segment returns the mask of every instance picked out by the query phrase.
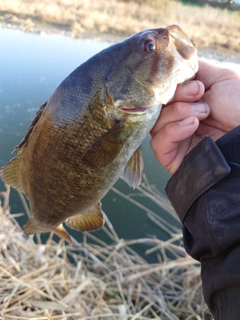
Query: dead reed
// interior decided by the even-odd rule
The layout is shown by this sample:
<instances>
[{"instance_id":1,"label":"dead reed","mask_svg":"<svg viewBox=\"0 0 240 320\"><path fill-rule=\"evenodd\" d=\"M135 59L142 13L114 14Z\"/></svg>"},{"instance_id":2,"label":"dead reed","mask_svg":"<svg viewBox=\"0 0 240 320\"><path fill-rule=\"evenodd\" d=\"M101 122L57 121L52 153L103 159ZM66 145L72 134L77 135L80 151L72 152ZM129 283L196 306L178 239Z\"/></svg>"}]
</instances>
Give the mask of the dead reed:
<instances>
[{"instance_id":1,"label":"dead reed","mask_svg":"<svg viewBox=\"0 0 240 320\"><path fill-rule=\"evenodd\" d=\"M202 297L200 274L200 267L198 263L185 254L184 249L179 244L182 238L180 230L169 225L166 221L146 208L147 215L161 227L171 233L171 238L165 242L155 238L135 239L131 240L119 239L110 221L106 218L105 232L111 240L111 244L107 244L89 233L85 233L83 243L74 241L74 247L61 242L54 242L51 235L46 244L39 242L35 243L31 237L26 238L10 213L8 204L9 190L1 193L3 201L0 211L0 315L0 319L29 320L52 320L57 319L66 320L81 319L144 320L148 319L169 320L212 319ZM167 199L156 190L150 187L146 181L137 189L141 195L149 198L167 211L172 216L176 216ZM137 243L148 244L149 248L147 253L155 252L159 259L159 263L150 264L133 250L131 246ZM137 205L143 207L137 200L126 195L121 195ZM89 243L91 239L95 239L95 244ZM116 193L121 194L119 190L113 189ZM70 264L69 259L75 262Z\"/></svg>"},{"instance_id":2,"label":"dead reed","mask_svg":"<svg viewBox=\"0 0 240 320\"><path fill-rule=\"evenodd\" d=\"M208 48L238 53L240 49L240 24L239 13L232 14L227 11L207 6L203 8L195 6L184 6L181 1L173 0L138 0L134 1L106 0L53 0L50 2L47 0L0 0L0 26L7 27L16 27L28 32L36 32L40 31L71 34L74 37L93 37L107 40L111 39L115 41L141 30L153 27L164 27L171 24L179 24L185 30L197 48Z\"/></svg>"}]
</instances>

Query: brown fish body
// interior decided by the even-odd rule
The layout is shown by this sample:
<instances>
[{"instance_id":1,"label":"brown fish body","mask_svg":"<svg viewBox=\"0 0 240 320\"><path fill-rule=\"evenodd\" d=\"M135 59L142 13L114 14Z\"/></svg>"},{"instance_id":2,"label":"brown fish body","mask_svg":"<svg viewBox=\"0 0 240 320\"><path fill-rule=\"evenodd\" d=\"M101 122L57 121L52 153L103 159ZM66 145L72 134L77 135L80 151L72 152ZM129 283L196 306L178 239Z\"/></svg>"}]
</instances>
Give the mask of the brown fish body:
<instances>
[{"instance_id":1,"label":"brown fish body","mask_svg":"<svg viewBox=\"0 0 240 320\"><path fill-rule=\"evenodd\" d=\"M124 143L117 157L114 157L110 163L106 165L100 163L109 157L107 153L100 155L100 159L94 160L97 155L91 160L95 163L85 163L82 158L88 147L94 144L97 139L111 130L116 124L116 119L106 118L104 111L101 106L95 105L93 113L91 108L86 110L86 118L82 115L76 118L71 122L61 126L53 122L51 115L47 112L42 116L34 130L34 135L28 140L27 147L21 157L21 161L19 164L19 171L21 171L21 185L24 186L24 191L31 200L31 211L36 213L39 212L45 215L40 214L36 219L47 227L48 225L58 226L62 221L75 214L83 212L100 201L109 189L109 185L113 185L119 178L128 162L131 155L139 146L153 125L146 127L144 119L139 119L135 122L136 127L127 119L121 126L121 132L123 136ZM160 110L156 110L154 122L158 116ZM82 140L78 139L82 136ZM108 152L112 152L111 148ZM47 136L47 139L42 139Z\"/></svg>"},{"instance_id":2,"label":"brown fish body","mask_svg":"<svg viewBox=\"0 0 240 320\"><path fill-rule=\"evenodd\" d=\"M152 29L141 32L99 53L80 66L62 82L48 102L42 106L34 119L24 140L16 147L17 157L4 166L1 172L3 180L22 191L28 196L31 205L32 219L24 230L28 233L48 231L52 230L69 241L70 239L61 223L66 220L69 226L78 230L93 230L101 227L104 222L99 202L121 175L130 186L134 187L140 184L143 167L140 145L155 123L160 113L162 103L167 103L173 95L177 84L193 77L197 70L197 61L196 50L179 27L171 26L166 29Z\"/></svg>"}]
</instances>

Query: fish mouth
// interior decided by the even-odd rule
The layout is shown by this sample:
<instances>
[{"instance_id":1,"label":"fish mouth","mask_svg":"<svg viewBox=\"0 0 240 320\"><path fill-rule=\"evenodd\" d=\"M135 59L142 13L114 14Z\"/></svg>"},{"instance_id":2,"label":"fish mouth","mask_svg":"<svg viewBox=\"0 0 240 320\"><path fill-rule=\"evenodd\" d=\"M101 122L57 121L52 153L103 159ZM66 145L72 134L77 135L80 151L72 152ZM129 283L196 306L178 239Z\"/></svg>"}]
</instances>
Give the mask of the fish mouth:
<instances>
[{"instance_id":1,"label":"fish mouth","mask_svg":"<svg viewBox=\"0 0 240 320\"><path fill-rule=\"evenodd\" d=\"M193 56L195 56L197 51L195 47L193 45L191 41L183 30L177 25L171 25L166 28L168 31L177 51L182 58L186 60L190 60Z\"/></svg>"},{"instance_id":2,"label":"fish mouth","mask_svg":"<svg viewBox=\"0 0 240 320\"><path fill-rule=\"evenodd\" d=\"M132 108L121 107L119 108L123 113L134 114L144 114L147 108L134 107Z\"/></svg>"}]
</instances>

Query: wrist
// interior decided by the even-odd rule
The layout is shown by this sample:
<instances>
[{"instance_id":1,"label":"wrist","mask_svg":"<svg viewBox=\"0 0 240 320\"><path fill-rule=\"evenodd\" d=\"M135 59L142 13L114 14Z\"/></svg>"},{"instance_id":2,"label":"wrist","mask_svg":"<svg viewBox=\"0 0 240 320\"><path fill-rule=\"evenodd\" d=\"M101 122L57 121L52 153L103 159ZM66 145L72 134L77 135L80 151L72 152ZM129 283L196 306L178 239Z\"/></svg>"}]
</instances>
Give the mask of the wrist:
<instances>
[{"instance_id":1,"label":"wrist","mask_svg":"<svg viewBox=\"0 0 240 320\"><path fill-rule=\"evenodd\" d=\"M169 181L167 185L166 190L168 196L181 221L183 221L187 211L197 198L214 185L223 179L230 173L231 169L217 144L208 136L207 136L195 147L190 151L181 164L179 168Z\"/></svg>"}]
</instances>

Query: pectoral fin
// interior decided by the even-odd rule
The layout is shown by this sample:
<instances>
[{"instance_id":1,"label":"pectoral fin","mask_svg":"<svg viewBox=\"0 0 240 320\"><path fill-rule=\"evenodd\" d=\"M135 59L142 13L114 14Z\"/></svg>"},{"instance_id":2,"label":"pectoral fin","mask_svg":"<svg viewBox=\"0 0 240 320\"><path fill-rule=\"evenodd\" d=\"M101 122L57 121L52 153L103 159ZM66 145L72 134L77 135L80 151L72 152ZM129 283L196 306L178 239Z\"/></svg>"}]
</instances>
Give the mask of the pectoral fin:
<instances>
[{"instance_id":1,"label":"pectoral fin","mask_svg":"<svg viewBox=\"0 0 240 320\"><path fill-rule=\"evenodd\" d=\"M104 219L102 213L101 207L101 203L96 204L98 205L93 206L90 210L85 213L76 215L67 219L66 222L67 226L76 230L83 231L89 231L96 230L100 228L104 225Z\"/></svg>"},{"instance_id":2,"label":"pectoral fin","mask_svg":"<svg viewBox=\"0 0 240 320\"><path fill-rule=\"evenodd\" d=\"M129 186L135 188L140 185L142 177L142 173L144 165L143 162L141 146L134 152L134 153L128 162L124 170L123 174L123 178L126 183L128 183Z\"/></svg>"},{"instance_id":3,"label":"pectoral fin","mask_svg":"<svg viewBox=\"0 0 240 320\"><path fill-rule=\"evenodd\" d=\"M82 157L82 161L86 164L91 167L97 168L101 168L106 166L112 162L116 158L123 146L127 139L129 135L122 132L123 131L122 127L124 123L119 121L115 126L103 135L95 142L91 145L89 149L86 151Z\"/></svg>"},{"instance_id":4,"label":"pectoral fin","mask_svg":"<svg viewBox=\"0 0 240 320\"><path fill-rule=\"evenodd\" d=\"M62 238L71 244L72 244L72 241L70 236L67 232L62 224L61 224L57 227L48 228L44 228L40 226L37 225L33 220L34 219L30 219L26 225L23 230L25 234L31 234L40 233L51 232L51 231L55 233L61 238Z\"/></svg>"}]
</instances>

